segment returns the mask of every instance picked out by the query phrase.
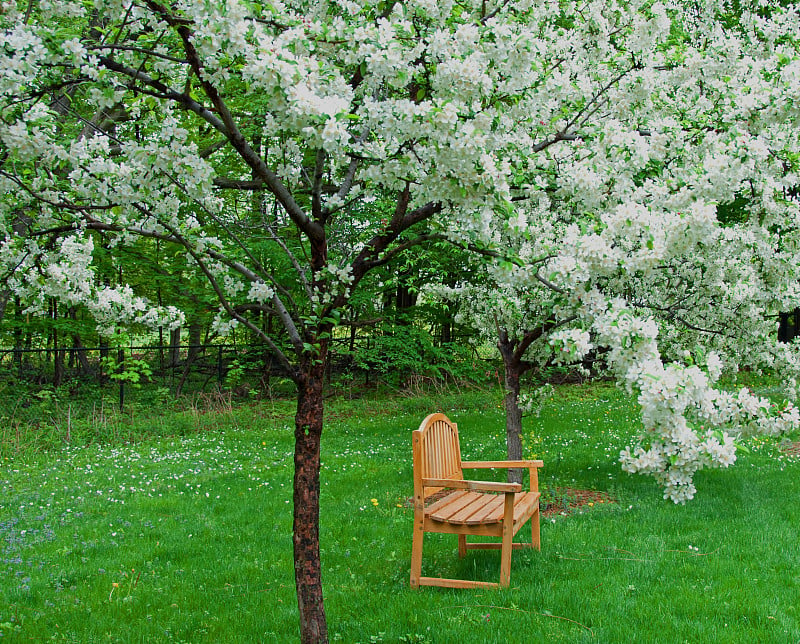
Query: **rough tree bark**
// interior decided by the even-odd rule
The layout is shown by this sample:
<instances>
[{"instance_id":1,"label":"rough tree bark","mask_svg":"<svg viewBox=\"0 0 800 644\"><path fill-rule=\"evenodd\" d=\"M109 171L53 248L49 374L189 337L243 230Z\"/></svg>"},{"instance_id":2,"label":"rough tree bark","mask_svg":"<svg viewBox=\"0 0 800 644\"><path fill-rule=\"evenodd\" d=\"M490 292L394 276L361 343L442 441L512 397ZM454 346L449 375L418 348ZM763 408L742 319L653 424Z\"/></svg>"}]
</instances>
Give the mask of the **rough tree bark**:
<instances>
[{"instance_id":1,"label":"rough tree bark","mask_svg":"<svg viewBox=\"0 0 800 644\"><path fill-rule=\"evenodd\" d=\"M509 337L506 329L499 329L497 345L503 359L505 392L504 402L506 417L506 428L507 456L509 460L520 460L522 456L522 443L521 439L522 427L522 410L519 405L520 387L520 376L525 370L525 365L520 359L515 349L517 342ZM522 469L508 469L507 482L522 483Z\"/></svg>"},{"instance_id":2,"label":"rough tree bark","mask_svg":"<svg viewBox=\"0 0 800 644\"><path fill-rule=\"evenodd\" d=\"M504 369L505 398L507 453L509 460L517 460L522 458L522 410L520 406L520 394L521 390L520 377L535 366L524 358L525 354L530 347L532 343L549 333L559 325L549 322L535 328L521 332L520 337L511 336L507 329L503 327L495 319L498 339L497 345L503 361ZM522 483L522 469L508 469L508 481ZM563 323L570 323L570 319Z\"/></svg>"},{"instance_id":3,"label":"rough tree bark","mask_svg":"<svg viewBox=\"0 0 800 644\"><path fill-rule=\"evenodd\" d=\"M190 321L189 328L188 349L187 356L182 374L176 390L176 397L180 396L191 370L201 351L201 346L203 326L199 318L195 317Z\"/></svg>"},{"instance_id":4,"label":"rough tree bark","mask_svg":"<svg viewBox=\"0 0 800 644\"><path fill-rule=\"evenodd\" d=\"M320 552L319 516L320 506L320 450L323 421L323 388L325 368L325 360L319 355L316 360L309 359L301 368L301 375L298 384L298 398L295 422L293 546L294 550L295 576L302 642L315 644L328 641L327 627L323 601Z\"/></svg>"}]
</instances>

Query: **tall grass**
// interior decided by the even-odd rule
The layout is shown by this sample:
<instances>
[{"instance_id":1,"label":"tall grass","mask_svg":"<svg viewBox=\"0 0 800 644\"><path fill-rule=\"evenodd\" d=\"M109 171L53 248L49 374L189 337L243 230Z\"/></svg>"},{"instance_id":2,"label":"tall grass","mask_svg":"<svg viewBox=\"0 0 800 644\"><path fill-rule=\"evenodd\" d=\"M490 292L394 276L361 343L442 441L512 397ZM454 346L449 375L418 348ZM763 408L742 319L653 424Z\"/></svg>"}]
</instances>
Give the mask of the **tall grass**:
<instances>
[{"instance_id":1,"label":"tall grass","mask_svg":"<svg viewBox=\"0 0 800 644\"><path fill-rule=\"evenodd\" d=\"M540 479L553 512L542 521L542 552L514 552L510 590L496 591L431 589L412 591L408 586L412 513L410 432L429 411L443 411L459 423L465 459L502 458L504 436L500 392L474 392L430 398L379 398L329 402L323 448L321 529L324 585L331 640L345 642L800 642L800 551L797 546L800 488L799 457L781 449L781 440L758 440L732 469L703 472L697 477L698 497L684 507L666 502L652 479L622 474L615 460L636 426L635 403L610 386L585 385L558 388L539 418L527 420L526 455L545 459ZM286 400L244 405L166 410L162 416L143 411L120 422L121 440L55 441L46 449L4 450L0 470L0 639L14 641L123 642L291 642L298 636L291 550L292 407ZM422 573L496 581L499 571L498 553L477 551L459 561L453 536L426 535ZM606 502L569 509L566 502L576 489L604 492ZM65 428L56 421L53 431L63 437ZM162 422L157 431L139 425Z\"/></svg>"}]
</instances>

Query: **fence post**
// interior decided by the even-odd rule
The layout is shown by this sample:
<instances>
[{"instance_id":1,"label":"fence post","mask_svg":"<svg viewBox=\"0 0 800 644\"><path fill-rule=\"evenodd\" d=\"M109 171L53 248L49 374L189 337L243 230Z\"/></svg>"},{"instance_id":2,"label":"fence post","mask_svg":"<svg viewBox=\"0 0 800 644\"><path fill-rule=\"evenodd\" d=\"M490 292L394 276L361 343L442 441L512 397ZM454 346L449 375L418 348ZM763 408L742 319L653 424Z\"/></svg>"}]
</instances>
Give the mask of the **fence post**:
<instances>
[{"instance_id":1,"label":"fence post","mask_svg":"<svg viewBox=\"0 0 800 644\"><path fill-rule=\"evenodd\" d=\"M120 378L119 385L119 406L121 413L124 408L124 399L125 395L124 384L124 380ZM124 373L124 361L125 357L123 348L118 348L118 373Z\"/></svg>"}]
</instances>

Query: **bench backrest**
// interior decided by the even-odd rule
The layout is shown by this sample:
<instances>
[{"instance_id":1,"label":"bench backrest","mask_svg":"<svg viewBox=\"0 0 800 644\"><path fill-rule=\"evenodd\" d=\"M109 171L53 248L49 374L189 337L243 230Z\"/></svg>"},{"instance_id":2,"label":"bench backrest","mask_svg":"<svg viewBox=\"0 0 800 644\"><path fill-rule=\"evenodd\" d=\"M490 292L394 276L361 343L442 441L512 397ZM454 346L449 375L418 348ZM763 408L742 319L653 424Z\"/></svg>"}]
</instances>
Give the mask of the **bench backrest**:
<instances>
[{"instance_id":1,"label":"bench backrest","mask_svg":"<svg viewBox=\"0 0 800 644\"><path fill-rule=\"evenodd\" d=\"M423 487L422 479L427 478L463 480L460 448L457 425L449 420L444 414L436 413L428 416L423 420L418 430L413 432L413 455L415 499L421 500L441 490L439 487Z\"/></svg>"}]
</instances>

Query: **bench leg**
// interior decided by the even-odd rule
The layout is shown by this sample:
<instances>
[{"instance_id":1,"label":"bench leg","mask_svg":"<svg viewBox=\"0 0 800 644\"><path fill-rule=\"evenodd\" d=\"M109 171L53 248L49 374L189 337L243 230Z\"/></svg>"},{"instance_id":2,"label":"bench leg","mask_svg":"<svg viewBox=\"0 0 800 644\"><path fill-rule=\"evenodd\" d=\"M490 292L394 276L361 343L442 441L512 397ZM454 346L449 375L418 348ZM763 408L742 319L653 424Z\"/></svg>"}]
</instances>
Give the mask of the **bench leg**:
<instances>
[{"instance_id":1,"label":"bench leg","mask_svg":"<svg viewBox=\"0 0 800 644\"><path fill-rule=\"evenodd\" d=\"M460 558L466 557L467 549L467 544L465 535L458 535L458 553Z\"/></svg>"},{"instance_id":2,"label":"bench leg","mask_svg":"<svg viewBox=\"0 0 800 644\"><path fill-rule=\"evenodd\" d=\"M513 510L514 494L507 493L505 501L505 510L502 530L501 561L500 579L499 583L500 587L508 587L510 582L511 557L513 549L513 539L514 535L513 526Z\"/></svg>"},{"instance_id":3,"label":"bench leg","mask_svg":"<svg viewBox=\"0 0 800 644\"><path fill-rule=\"evenodd\" d=\"M540 543L540 510L537 508L536 512L532 516L530 520L531 524L532 538L532 547L538 550L541 550Z\"/></svg>"},{"instance_id":4,"label":"bench leg","mask_svg":"<svg viewBox=\"0 0 800 644\"><path fill-rule=\"evenodd\" d=\"M419 528L415 525L412 541L412 552L411 565L410 584L412 588L419 589L420 582L424 532L421 526Z\"/></svg>"}]
</instances>

